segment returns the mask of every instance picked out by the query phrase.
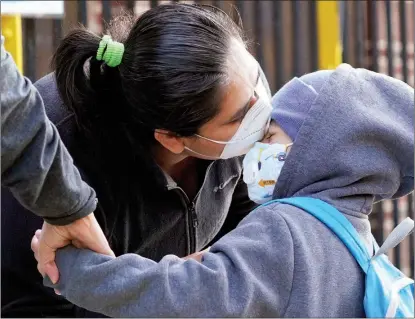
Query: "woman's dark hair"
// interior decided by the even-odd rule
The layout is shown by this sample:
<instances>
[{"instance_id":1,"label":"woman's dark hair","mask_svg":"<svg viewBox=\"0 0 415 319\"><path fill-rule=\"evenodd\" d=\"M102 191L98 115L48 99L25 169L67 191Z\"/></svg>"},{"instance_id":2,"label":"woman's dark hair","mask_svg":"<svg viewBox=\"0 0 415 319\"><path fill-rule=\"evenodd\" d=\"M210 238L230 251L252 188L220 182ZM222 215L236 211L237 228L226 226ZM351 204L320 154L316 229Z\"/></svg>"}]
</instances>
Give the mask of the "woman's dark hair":
<instances>
[{"instance_id":1,"label":"woman's dark hair","mask_svg":"<svg viewBox=\"0 0 415 319\"><path fill-rule=\"evenodd\" d=\"M109 211L106 215L137 208L141 201L136 195L147 191L146 196L162 190L156 182L150 148L155 144L154 129L164 129L186 137L192 135L204 124L217 114L221 96L221 87L227 83L229 50L232 38L244 41L241 29L224 12L209 6L178 4L166 4L154 8L144 13L137 19L125 13L113 20L107 31L115 41L124 43L125 50L121 64L117 67L111 68L95 58L101 37L83 28L74 29L63 39L54 56L53 61L58 89L65 105L75 113L78 130L77 151L73 154L77 165L88 173L89 181L96 190L103 206Z\"/></svg>"}]
</instances>

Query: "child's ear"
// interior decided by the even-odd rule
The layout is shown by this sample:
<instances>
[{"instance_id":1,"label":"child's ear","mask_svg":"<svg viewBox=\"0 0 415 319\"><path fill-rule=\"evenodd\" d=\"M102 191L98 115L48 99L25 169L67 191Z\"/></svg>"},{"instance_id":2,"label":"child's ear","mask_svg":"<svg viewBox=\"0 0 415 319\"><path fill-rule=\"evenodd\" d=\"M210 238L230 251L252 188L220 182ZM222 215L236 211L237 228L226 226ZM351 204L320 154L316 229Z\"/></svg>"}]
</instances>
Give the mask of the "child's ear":
<instances>
[{"instance_id":1,"label":"child's ear","mask_svg":"<svg viewBox=\"0 0 415 319\"><path fill-rule=\"evenodd\" d=\"M160 144L171 152L175 154L181 154L184 150L185 145L184 144L182 138L175 134L166 130L163 130L159 129L154 132L154 136L155 138Z\"/></svg>"}]
</instances>

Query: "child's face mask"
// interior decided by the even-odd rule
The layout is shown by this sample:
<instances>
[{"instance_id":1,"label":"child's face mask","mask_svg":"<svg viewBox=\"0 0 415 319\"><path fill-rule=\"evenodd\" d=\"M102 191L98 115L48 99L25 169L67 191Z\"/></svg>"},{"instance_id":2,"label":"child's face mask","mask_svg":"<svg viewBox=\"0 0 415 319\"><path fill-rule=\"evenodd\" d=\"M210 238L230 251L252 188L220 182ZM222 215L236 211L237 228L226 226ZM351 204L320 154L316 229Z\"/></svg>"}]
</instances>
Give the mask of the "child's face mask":
<instances>
[{"instance_id":1,"label":"child's face mask","mask_svg":"<svg viewBox=\"0 0 415 319\"><path fill-rule=\"evenodd\" d=\"M243 181L247 184L249 197L254 203L262 204L272 199L273 192L287 155L287 149L294 143L286 144L268 144L257 142L251 150L246 155L243 161Z\"/></svg>"}]
</instances>

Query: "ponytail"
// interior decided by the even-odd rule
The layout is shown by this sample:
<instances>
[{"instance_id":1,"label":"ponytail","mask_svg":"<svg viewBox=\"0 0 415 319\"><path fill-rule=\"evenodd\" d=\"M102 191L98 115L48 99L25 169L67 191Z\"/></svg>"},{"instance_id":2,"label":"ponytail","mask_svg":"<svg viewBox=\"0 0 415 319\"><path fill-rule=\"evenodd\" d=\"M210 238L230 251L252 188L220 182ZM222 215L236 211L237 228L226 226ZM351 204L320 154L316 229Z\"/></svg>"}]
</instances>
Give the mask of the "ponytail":
<instances>
[{"instance_id":1,"label":"ponytail","mask_svg":"<svg viewBox=\"0 0 415 319\"><path fill-rule=\"evenodd\" d=\"M59 93L63 102L75 115L77 119L82 118L86 111L84 105L91 101L91 97L95 96L95 93L89 82L91 68L84 69L84 65L95 56L100 42L100 37L84 28L80 27L70 32L61 42L52 59L52 67L55 71L56 81ZM84 123L78 120L77 123Z\"/></svg>"},{"instance_id":2,"label":"ponytail","mask_svg":"<svg viewBox=\"0 0 415 319\"><path fill-rule=\"evenodd\" d=\"M104 227L105 234L112 243L116 239L112 237L116 221L120 212L124 213L130 209L136 210L141 201L137 194L150 189L154 184L145 183L146 177L139 173L152 163L152 159L140 144L140 131L128 123L130 109L123 93L120 72L120 67L110 67L106 62L97 60L97 52L102 38L82 26L71 31L61 42L53 57L52 67L55 71L55 75L58 91L64 105L74 114L76 121L76 126L74 138L77 142L71 144L71 153L77 166L83 171L87 173L88 183L95 189L100 200L96 214L98 219ZM132 20L128 15L124 15L119 18L114 19L110 25L109 34L115 34L114 41L126 40ZM113 27L116 32L110 32ZM136 175L142 175L139 180Z\"/></svg>"}]
</instances>

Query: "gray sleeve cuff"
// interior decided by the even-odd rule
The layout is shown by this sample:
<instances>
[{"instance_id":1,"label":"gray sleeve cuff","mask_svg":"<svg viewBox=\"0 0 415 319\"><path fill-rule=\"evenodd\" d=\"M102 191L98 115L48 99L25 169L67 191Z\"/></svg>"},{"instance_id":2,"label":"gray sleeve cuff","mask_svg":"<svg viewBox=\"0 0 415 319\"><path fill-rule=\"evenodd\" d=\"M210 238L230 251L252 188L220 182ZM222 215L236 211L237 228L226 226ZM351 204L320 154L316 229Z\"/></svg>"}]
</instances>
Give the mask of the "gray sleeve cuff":
<instances>
[{"instance_id":1,"label":"gray sleeve cuff","mask_svg":"<svg viewBox=\"0 0 415 319\"><path fill-rule=\"evenodd\" d=\"M85 217L94 212L97 206L98 200L96 197L95 191L90 187L90 195L86 202L80 203L79 208L76 208L76 210L66 216L56 217L44 217L44 220L48 223L52 225L60 226L64 226L70 224L75 221L84 217Z\"/></svg>"}]
</instances>

